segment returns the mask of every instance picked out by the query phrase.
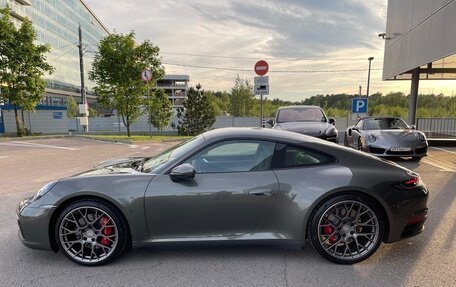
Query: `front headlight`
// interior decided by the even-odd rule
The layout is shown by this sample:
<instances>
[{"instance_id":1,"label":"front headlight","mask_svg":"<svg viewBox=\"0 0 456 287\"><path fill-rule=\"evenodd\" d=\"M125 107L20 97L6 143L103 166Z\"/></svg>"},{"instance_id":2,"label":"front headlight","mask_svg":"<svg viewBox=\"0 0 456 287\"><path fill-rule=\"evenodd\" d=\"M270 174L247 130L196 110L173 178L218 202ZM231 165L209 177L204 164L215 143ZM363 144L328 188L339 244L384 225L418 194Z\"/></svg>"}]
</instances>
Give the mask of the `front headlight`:
<instances>
[{"instance_id":1,"label":"front headlight","mask_svg":"<svg viewBox=\"0 0 456 287\"><path fill-rule=\"evenodd\" d=\"M53 181L55 182L51 182L42 187L32 198L30 202L33 202L37 200L47 193L49 191L55 186L58 181Z\"/></svg>"},{"instance_id":2,"label":"front headlight","mask_svg":"<svg viewBox=\"0 0 456 287\"><path fill-rule=\"evenodd\" d=\"M376 136L372 134L368 134L366 137L366 139L369 143L373 143L377 141L377 137Z\"/></svg>"},{"instance_id":3,"label":"front headlight","mask_svg":"<svg viewBox=\"0 0 456 287\"><path fill-rule=\"evenodd\" d=\"M332 126L333 127L330 127L326 130L325 135L328 136L336 136L337 134L336 128Z\"/></svg>"},{"instance_id":4,"label":"front headlight","mask_svg":"<svg viewBox=\"0 0 456 287\"><path fill-rule=\"evenodd\" d=\"M419 132L417 133L416 134L416 135L419 141L422 142L426 142L426 138L424 134L420 132Z\"/></svg>"}]
</instances>

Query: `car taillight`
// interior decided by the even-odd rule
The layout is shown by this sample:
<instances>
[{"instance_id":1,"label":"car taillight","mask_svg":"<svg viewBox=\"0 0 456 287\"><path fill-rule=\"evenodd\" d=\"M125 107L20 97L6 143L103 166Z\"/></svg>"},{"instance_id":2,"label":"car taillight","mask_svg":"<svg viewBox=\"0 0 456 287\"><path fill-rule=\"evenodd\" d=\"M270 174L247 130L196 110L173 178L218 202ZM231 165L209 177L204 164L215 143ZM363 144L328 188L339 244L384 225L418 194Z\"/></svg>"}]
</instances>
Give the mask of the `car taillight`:
<instances>
[{"instance_id":1,"label":"car taillight","mask_svg":"<svg viewBox=\"0 0 456 287\"><path fill-rule=\"evenodd\" d=\"M417 186L419 186L420 182L420 178L419 176L414 178L413 178L403 183L404 187L409 188L413 188Z\"/></svg>"}]
</instances>

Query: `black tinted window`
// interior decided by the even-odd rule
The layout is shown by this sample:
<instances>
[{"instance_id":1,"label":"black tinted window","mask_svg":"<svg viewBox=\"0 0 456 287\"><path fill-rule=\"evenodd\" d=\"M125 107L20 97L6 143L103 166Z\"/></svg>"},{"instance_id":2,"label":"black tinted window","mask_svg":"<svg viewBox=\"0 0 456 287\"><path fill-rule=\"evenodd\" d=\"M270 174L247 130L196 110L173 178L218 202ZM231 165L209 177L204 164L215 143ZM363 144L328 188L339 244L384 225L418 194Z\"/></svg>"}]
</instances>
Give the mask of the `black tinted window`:
<instances>
[{"instance_id":1,"label":"black tinted window","mask_svg":"<svg viewBox=\"0 0 456 287\"><path fill-rule=\"evenodd\" d=\"M328 155L314 151L292 146L287 146L285 152L284 167L298 167L315 165L320 164L325 164L334 162L335 160L334 158Z\"/></svg>"}]
</instances>

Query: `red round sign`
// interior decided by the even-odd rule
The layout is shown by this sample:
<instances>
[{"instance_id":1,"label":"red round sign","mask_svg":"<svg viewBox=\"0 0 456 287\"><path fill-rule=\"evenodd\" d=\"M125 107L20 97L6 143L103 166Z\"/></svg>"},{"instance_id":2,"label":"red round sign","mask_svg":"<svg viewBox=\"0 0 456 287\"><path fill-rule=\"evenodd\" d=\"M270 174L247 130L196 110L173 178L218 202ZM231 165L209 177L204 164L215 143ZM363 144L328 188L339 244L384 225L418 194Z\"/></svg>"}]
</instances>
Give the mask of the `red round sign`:
<instances>
[{"instance_id":1,"label":"red round sign","mask_svg":"<svg viewBox=\"0 0 456 287\"><path fill-rule=\"evenodd\" d=\"M259 60L255 65L254 69L257 75L262 76L266 75L267 74L269 70L269 66L267 62L263 60Z\"/></svg>"}]
</instances>

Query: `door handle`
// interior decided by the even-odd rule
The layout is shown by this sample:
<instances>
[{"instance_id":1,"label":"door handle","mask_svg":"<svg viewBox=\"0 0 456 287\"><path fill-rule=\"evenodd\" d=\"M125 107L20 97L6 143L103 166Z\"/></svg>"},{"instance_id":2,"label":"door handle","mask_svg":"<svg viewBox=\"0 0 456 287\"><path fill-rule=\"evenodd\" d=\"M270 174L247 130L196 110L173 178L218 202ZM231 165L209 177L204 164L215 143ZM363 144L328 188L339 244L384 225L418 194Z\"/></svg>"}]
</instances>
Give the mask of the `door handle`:
<instances>
[{"instance_id":1,"label":"door handle","mask_svg":"<svg viewBox=\"0 0 456 287\"><path fill-rule=\"evenodd\" d=\"M257 190L252 190L248 192L249 194L257 196L270 196L272 194L273 190L271 189L255 189Z\"/></svg>"}]
</instances>

